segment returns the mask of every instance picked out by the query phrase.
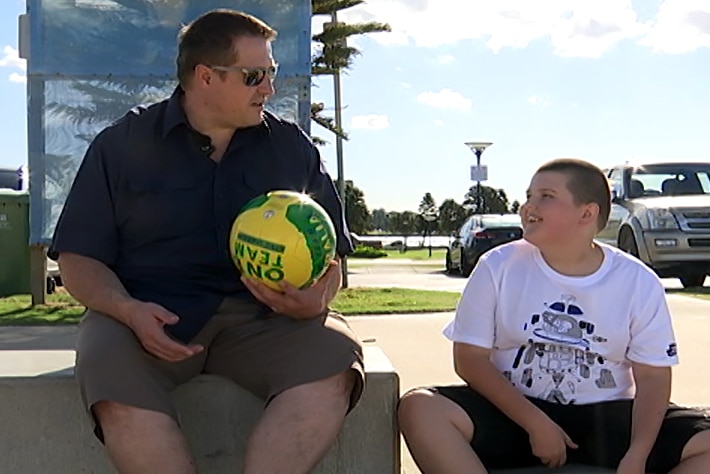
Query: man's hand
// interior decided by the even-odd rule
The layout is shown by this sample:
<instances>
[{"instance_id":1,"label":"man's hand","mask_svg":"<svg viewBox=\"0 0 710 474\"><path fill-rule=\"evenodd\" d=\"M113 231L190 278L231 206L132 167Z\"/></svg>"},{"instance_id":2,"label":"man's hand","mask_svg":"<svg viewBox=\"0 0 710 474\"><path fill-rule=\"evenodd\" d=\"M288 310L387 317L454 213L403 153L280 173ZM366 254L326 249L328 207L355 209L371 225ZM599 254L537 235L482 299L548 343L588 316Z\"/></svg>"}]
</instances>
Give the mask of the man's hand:
<instances>
[{"instance_id":1,"label":"man's hand","mask_svg":"<svg viewBox=\"0 0 710 474\"><path fill-rule=\"evenodd\" d=\"M561 427L552 421L549 417L545 416L529 432L529 438L533 454L540 459L545 466L552 468L563 466L566 462L566 453L567 447L575 449L578 447L564 431Z\"/></svg>"},{"instance_id":2,"label":"man's hand","mask_svg":"<svg viewBox=\"0 0 710 474\"><path fill-rule=\"evenodd\" d=\"M130 307L126 320L146 351L161 359L172 362L177 362L188 358L201 352L204 348L200 345L185 345L172 339L163 329L166 324L174 324L178 322L179 317L161 306L154 303L135 301Z\"/></svg>"},{"instance_id":3,"label":"man's hand","mask_svg":"<svg viewBox=\"0 0 710 474\"><path fill-rule=\"evenodd\" d=\"M616 474L645 474L646 461L647 459L645 456L628 451L622 459L616 471Z\"/></svg>"},{"instance_id":4,"label":"man's hand","mask_svg":"<svg viewBox=\"0 0 710 474\"><path fill-rule=\"evenodd\" d=\"M315 283L309 287L303 289L299 289L285 282L279 284L281 291L276 291L268 287L260 281L242 276L241 280L250 292L261 302L277 313L297 319L311 319L322 315L327 308L329 301L328 295L332 293L328 283L333 280L331 273L340 271L339 262L333 261L324 275Z\"/></svg>"}]
</instances>

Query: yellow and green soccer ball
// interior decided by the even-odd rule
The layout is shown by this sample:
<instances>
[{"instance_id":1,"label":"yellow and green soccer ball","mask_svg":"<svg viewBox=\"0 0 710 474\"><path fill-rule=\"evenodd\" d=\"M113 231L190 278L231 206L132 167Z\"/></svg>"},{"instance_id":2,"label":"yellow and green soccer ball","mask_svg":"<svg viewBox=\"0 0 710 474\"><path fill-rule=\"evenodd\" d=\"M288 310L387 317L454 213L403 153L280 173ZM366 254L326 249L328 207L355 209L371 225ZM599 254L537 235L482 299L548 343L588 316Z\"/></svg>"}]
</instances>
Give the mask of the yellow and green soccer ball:
<instances>
[{"instance_id":1,"label":"yellow and green soccer ball","mask_svg":"<svg viewBox=\"0 0 710 474\"><path fill-rule=\"evenodd\" d=\"M298 288L304 288L309 286L324 274L335 255L336 241L334 226L329 216L321 206L307 195L299 192L278 190L256 197L246 204L233 223L229 240L232 259L242 275L260 280L272 289L279 290L279 282L284 281Z\"/></svg>"}]
</instances>

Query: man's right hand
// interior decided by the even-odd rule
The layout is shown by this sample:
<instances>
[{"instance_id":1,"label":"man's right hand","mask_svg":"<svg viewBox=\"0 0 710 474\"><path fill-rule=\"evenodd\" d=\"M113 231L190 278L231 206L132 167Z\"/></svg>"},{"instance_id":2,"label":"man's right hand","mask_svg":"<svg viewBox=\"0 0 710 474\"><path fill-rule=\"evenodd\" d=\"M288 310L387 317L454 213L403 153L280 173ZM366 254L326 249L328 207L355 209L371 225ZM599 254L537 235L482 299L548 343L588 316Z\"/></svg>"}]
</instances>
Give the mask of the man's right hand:
<instances>
[{"instance_id":1,"label":"man's right hand","mask_svg":"<svg viewBox=\"0 0 710 474\"><path fill-rule=\"evenodd\" d=\"M166 324L174 324L178 322L179 317L158 304L139 301L135 301L130 306L125 320L136 335L146 351L161 359L172 362L181 361L199 353L204 349L202 345L185 345L172 339L163 329Z\"/></svg>"},{"instance_id":2,"label":"man's right hand","mask_svg":"<svg viewBox=\"0 0 710 474\"><path fill-rule=\"evenodd\" d=\"M560 467L566 463L567 453L567 447L574 449L578 448L578 445L574 443L561 427L555 423L548 417L544 416L535 423L535 426L528 430L529 438L533 454L540 459L543 464L550 468Z\"/></svg>"}]
</instances>

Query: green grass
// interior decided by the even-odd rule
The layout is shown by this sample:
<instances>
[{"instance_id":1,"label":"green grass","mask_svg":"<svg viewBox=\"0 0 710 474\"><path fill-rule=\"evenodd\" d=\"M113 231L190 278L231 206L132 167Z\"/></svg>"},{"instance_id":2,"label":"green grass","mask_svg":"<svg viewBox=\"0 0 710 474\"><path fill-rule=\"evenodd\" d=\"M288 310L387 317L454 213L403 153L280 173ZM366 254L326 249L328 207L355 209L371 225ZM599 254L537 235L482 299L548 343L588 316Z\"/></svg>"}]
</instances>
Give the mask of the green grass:
<instances>
[{"instance_id":1,"label":"green grass","mask_svg":"<svg viewBox=\"0 0 710 474\"><path fill-rule=\"evenodd\" d=\"M341 291L332 304L333 308L345 315L360 314L383 314L429 312L450 311L454 310L460 295L458 292L452 292L395 288L349 288Z\"/></svg>"},{"instance_id":2,"label":"green grass","mask_svg":"<svg viewBox=\"0 0 710 474\"><path fill-rule=\"evenodd\" d=\"M699 298L699 299L710 300L710 287L703 287L699 288L677 289L668 289L665 291L669 294L675 294Z\"/></svg>"},{"instance_id":3,"label":"green grass","mask_svg":"<svg viewBox=\"0 0 710 474\"><path fill-rule=\"evenodd\" d=\"M0 325L40 325L73 324L78 323L84 308L65 292L60 290L56 293L47 296L45 305L31 306L31 299L29 295L23 295L0 298Z\"/></svg>"},{"instance_id":4,"label":"green grass","mask_svg":"<svg viewBox=\"0 0 710 474\"><path fill-rule=\"evenodd\" d=\"M423 260L444 260L446 253L446 249L436 248L432 248L432 255L430 258L428 248L417 248L413 249L408 249L407 252L402 253L397 250L386 250L387 254L387 257L382 257L389 259L400 259Z\"/></svg>"},{"instance_id":5,"label":"green grass","mask_svg":"<svg viewBox=\"0 0 710 474\"><path fill-rule=\"evenodd\" d=\"M460 293L436 291L388 288L348 288L341 291L332 304L333 308L345 315L453 311L455 307ZM0 298L0 326L65 325L78 324L84 308L60 288L57 293L47 296L46 304L32 307L29 295Z\"/></svg>"}]
</instances>

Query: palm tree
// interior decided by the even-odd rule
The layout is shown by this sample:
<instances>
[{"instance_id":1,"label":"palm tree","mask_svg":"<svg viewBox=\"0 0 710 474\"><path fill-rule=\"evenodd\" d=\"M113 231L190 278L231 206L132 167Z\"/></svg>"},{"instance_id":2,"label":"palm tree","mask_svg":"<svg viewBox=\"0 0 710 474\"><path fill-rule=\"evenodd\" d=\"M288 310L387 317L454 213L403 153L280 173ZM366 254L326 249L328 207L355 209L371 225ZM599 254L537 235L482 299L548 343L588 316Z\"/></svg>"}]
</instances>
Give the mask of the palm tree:
<instances>
[{"instance_id":1,"label":"palm tree","mask_svg":"<svg viewBox=\"0 0 710 474\"><path fill-rule=\"evenodd\" d=\"M312 0L312 15L327 15L331 17L331 22L325 24L322 32L312 36L313 41L318 43L318 52L312 59L312 76L337 74L343 69L349 69L352 65L355 56L362 54L358 49L347 45L347 38L351 36L376 32L387 32L392 30L388 24L377 22L367 22L350 24L334 21L338 12L366 2L362 0ZM347 140L348 136L335 122L332 117L323 117L324 104L312 104L311 109L311 117L314 122L342 139ZM325 144L324 140L318 137L312 137L317 144Z\"/></svg>"}]
</instances>

